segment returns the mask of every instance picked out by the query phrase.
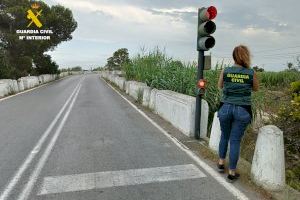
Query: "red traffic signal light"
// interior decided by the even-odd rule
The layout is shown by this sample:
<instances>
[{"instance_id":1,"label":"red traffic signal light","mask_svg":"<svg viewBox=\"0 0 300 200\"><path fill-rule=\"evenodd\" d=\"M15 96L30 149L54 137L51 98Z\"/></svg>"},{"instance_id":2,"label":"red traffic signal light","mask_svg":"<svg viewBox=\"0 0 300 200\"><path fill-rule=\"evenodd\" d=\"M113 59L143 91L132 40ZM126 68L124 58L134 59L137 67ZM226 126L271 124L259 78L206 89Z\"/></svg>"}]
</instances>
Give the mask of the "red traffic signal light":
<instances>
[{"instance_id":1,"label":"red traffic signal light","mask_svg":"<svg viewBox=\"0 0 300 200\"><path fill-rule=\"evenodd\" d=\"M200 79L198 82L198 85L197 83L198 88L203 89L207 88L206 87L206 82L208 82L204 79Z\"/></svg>"},{"instance_id":2,"label":"red traffic signal light","mask_svg":"<svg viewBox=\"0 0 300 200\"><path fill-rule=\"evenodd\" d=\"M217 15L217 11L216 7L212 6L211 6L207 8L207 13L208 17L210 20L214 19Z\"/></svg>"}]
</instances>

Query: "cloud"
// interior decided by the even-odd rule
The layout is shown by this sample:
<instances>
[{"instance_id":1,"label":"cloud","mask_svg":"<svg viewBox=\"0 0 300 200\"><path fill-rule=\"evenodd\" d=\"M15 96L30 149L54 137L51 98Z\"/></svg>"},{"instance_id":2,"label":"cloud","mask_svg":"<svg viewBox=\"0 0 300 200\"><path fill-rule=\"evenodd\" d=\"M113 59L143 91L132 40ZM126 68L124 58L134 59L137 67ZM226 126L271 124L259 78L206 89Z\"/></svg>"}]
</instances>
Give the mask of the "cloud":
<instances>
[{"instance_id":1,"label":"cloud","mask_svg":"<svg viewBox=\"0 0 300 200\"><path fill-rule=\"evenodd\" d=\"M197 9L202 6L215 5L218 9L218 15L216 19L217 30L214 36L216 39L216 46L212 49L212 53L214 62L223 58L231 62L231 52L234 46L242 43L248 45L253 52L266 49L277 49L281 47L294 46L299 43L298 35L300 31L299 18L295 8L300 6L300 2L295 0L286 0L284 8L281 1L267 0L238 1L234 0L219 1L215 0L204 0L199 1L191 0L75 0L46 0L46 2L51 2L51 5L59 3L72 9L75 18L78 23L78 29L75 31L73 40L59 46L53 54L55 59L57 58L59 63L74 63L78 62L83 51L89 55L89 57L83 56L80 63L94 63L99 62L100 65L104 65L108 56L104 55L110 55L116 50L123 47L128 48L131 55L136 54L141 46L152 47L159 45L161 47L166 47L167 51L171 56L187 61L196 60L197 56L196 45ZM254 53L254 63L261 64L273 62L278 63L278 69L282 67L282 63L286 63L287 57L280 59L276 57L272 60ZM73 61L69 56L62 56L64 52L68 55L74 54L78 59Z\"/></svg>"}]
</instances>

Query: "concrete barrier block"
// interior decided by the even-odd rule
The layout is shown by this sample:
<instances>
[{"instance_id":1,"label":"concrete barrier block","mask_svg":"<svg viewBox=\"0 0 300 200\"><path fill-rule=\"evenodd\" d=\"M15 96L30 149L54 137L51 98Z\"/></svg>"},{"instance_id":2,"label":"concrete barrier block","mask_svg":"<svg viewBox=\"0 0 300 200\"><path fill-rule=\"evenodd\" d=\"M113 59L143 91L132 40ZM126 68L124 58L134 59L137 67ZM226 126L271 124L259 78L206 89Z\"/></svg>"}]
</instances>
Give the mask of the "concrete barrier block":
<instances>
[{"instance_id":1,"label":"concrete barrier block","mask_svg":"<svg viewBox=\"0 0 300 200\"><path fill-rule=\"evenodd\" d=\"M258 137L256 143L256 144L251 170L251 174L254 181L259 185L268 190L274 191L283 189L285 186L285 168L284 147L283 132L277 127L272 125L268 125L263 127L259 129Z\"/></svg>"},{"instance_id":2,"label":"concrete barrier block","mask_svg":"<svg viewBox=\"0 0 300 200\"><path fill-rule=\"evenodd\" d=\"M61 78L65 77L69 75L68 72L63 72L59 74L59 78Z\"/></svg>"},{"instance_id":3,"label":"concrete barrier block","mask_svg":"<svg viewBox=\"0 0 300 200\"><path fill-rule=\"evenodd\" d=\"M120 77L116 75L112 75L115 77L112 78L112 82L116 85L118 86L118 80Z\"/></svg>"},{"instance_id":4,"label":"concrete barrier block","mask_svg":"<svg viewBox=\"0 0 300 200\"><path fill-rule=\"evenodd\" d=\"M218 152L219 150L219 144L221 137L221 130L220 123L219 119L217 115L218 115L218 112L215 112L212 126L211 131L209 142L209 146L213 151Z\"/></svg>"},{"instance_id":5,"label":"concrete barrier block","mask_svg":"<svg viewBox=\"0 0 300 200\"><path fill-rule=\"evenodd\" d=\"M24 88L24 90L27 90L29 87L28 82L26 78L27 77L21 77L20 80L22 81Z\"/></svg>"},{"instance_id":6,"label":"concrete barrier block","mask_svg":"<svg viewBox=\"0 0 300 200\"><path fill-rule=\"evenodd\" d=\"M150 87L145 87L143 93L143 100L142 105L148 107L150 102L150 97L152 88Z\"/></svg>"},{"instance_id":7,"label":"concrete barrier block","mask_svg":"<svg viewBox=\"0 0 300 200\"><path fill-rule=\"evenodd\" d=\"M24 84L22 79L18 79L17 81L19 92L25 91L24 90Z\"/></svg>"},{"instance_id":8,"label":"concrete barrier block","mask_svg":"<svg viewBox=\"0 0 300 200\"><path fill-rule=\"evenodd\" d=\"M130 85L135 81L127 81L125 84L125 90L126 94L129 94Z\"/></svg>"},{"instance_id":9,"label":"concrete barrier block","mask_svg":"<svg viewBox=\"0 0 300 200\"><path fill-rule=\"evenodd\" d=\"M193 109L193 97L177 93L172 91L166 90L161 90L156 93L156 104L155 109L157 113L158 114L166 120L168 121L185 134L189 136L192 136L191 129L191 122L195 120L193 120L194 116L192 115Z\"/></svg>"},{"instance_id":10,"label":"concrete barrier block","mask_svg":"<svg viewBox=\"0 0 300 200\"><path fill-rule=\"evenodd\" d=\"M35 87L39 85L39 82L38 77L32 76L27 76L29 77L24 77L20 78L23 80L24 85L24 89L29 89Z\"/></svg>"},{"instance_id":11,"label":"concrete barrier block","mask_svg":"<svg viewBox=\"0 0 300 200\"><path fill-rule=\"evenodd\" d=\"M17 80L12 80L12 85L13 93L18 93L19 91L18 83Z\"/></svg>"},{"instance_id":12,"label":"concrete barrier block","mask_svg":"<svg viewBox=\"0 0 300 200\"><path fill-rule=\"evenodd\" d=\"M116 75L110 74L108 76L108 80L113 83L115 83L115 81Z\"/></svg>"},{"instance_id":13,"label":"concrete barrier block","mask_svg":"<svg viewBox=\"0 0 300 200\"><path fill-rule=\"evenodd\" d=\"M201 104L201 114L200 131L200 138L207 140L209 140L207 132L208 124L209 110L209 106L206 100L202 99ZM195 116L196 102L196 98L193 97L193 107L192 114L193 116L191 124L191 134L194 135L195 125Z\"/></svg>"},{"instance_id":14,"label":"concrete barrier block","mask_svg":"<svg viewBox=\"0 0 300 200\"><path fill-rule=\"evenodd\" d=\"M190 137L194 137L195 119L195 105L196 99L193 97L171 91L166 90L160 91L162 90L156 92L155 105L155 112L168 121L185 134ZM204 100L202 100L202 114L201 118L200 127L201 138L207 138L207 134L208 118L209 110L208 103ZM150 102L151 100L151 94L150 96Z\"/></svg>"},{"instance_id":15,"label":"concrete barrier block","mask_svg":"<svg viewBox=\"0 0 300 200\"><path fill-rule=\"evenodd\" d=\"M107 79L109 74L109 72L107 71L102 71L100 74L101 77L105 79Z\"/></svg>"},{"instance_id":16,"label":"concrete barrier block","mask_svg":"<svg viewBox=\"0 0 300 200\"><path fill-rule=\"evenodd\" d=\"M138 100L140 97L141 101L143 97L143 92L145 87L147 87L147 85L145 83L137 82L134 81L130 83L129 90L129 95L135 99L136 100Z\"/></svg>"},{"instance_id":17,"label":"concrete barrier block","mask_svg":"<svg viewBox=\"0 0 300 200\"><path fill-rule=\"evenodd\" d=\"M12 80L10 79L2 79L1 81L6 83L7 90L9 94L12 93Z\"/></svg>"},{"instance_id":18,"label":"concrete barrier block","mask_svg":"<svg viewBox=\"0 0 300 200\"><path fill-rule=\"evenodd\" d=\"M5 83L6 83L7 90L8 94L14 94L19 92L19 90L16 80L6 79L2 79L1 81Z\"/></svg>"},{"instance_id":19,"label":"concrete barrier block","mask_svg":"<svg viewBox=\"0 0 300 200\"><path fill-rule=\"evenodd\" d=\"M117 77L115 78L116 84L121 90L124 90L125 86L125 82L126 82L125 78L121 77Z\"/></svg>"},{"instance_id":20,"label":"concrete barrier block","mask_svg":"<svg viewBox=\"0 0 300 200\"><path fill-rule=\"evenodd\" d=\"M8 88L8 84L6 82L2 82L2 80L0 80L0 97L3 97L9 94Z\"/></svg>"},{"instance_id":21,"label":"concrete barrier block","mask_svg":"<svg viewBox=\"0 0 300 200\"><path fill-rule=\"evenodd\" d=\"M156 107L155 109L156 103L156 93L160 90L158 90L154 88L154 89L151 90L149 104L149 108L153 110L155 113L156 111Z\"/></svg>"},{"instance_id":22,"label":"concrete barrier block","mask_svg":"<svg viewBox=\"0 0 300 200\"><path fill-rule=\"evenodd\" d=\"M35 87L39 85L40 85L38 78L39 77L34 76L30 76L30 81L32 85L31 89L32 88Z\"/></svg>"},{"instance_id":23,"label":"concrete barrier block","mask_svg":"<svg viewBox=\"0 0 300 200\"><path fill-rule=\"evenodd\" d=\"M118 76L123 74L122 71L116 70L114 71L112 71L111 74L116 75Z\"/></svg>"},{"instance_id":24,"label":"concrete barrier block","mask_svg":"<svg viewBox=\"0 0 300 200\"><path fill-rule=\"evenodd\" d=\"M44 83L44 79L43 75L39 75L41 76L38 76L39 84L43 84Z\"/></svg>"}]
</instances>

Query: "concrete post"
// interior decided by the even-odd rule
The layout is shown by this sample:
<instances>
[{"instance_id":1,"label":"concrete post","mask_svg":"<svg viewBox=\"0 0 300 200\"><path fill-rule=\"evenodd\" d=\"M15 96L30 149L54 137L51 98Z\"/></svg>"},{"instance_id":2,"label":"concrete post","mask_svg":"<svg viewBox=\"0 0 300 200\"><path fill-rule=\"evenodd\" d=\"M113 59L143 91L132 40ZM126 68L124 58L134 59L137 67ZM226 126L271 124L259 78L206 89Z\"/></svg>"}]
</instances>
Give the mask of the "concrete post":
<instances>
[{"instance_id":1,"label":"concrete post","mask_svg":"<svg viewBox=\"0 0 300 200\"><path fill-rule=\"evenodd\" d=\"M17 81L18 87L20 92L24 91L24 84L22 79L18 79Z\"/></svg>"},{"instance_id":2,"label":"concrete post","mask_svg":"<svg viewBox=\"0 0 300 200\"><path fill-rule=\"evenodd\" d=\"M211 131L209 143L209 146L213 151L218 152L219 148L219 144L221 136L221 132L220 123L219 119L217 115L218 115L218 112L215 112L212 126Z\"/></svg>"},{"instance_id":3,"label":"concrete post","mask_svg":"<svg viewBox=\"0 0 300 200\"><path fill-rule=\"evenodd\" d=\"M0 97L4 97L4 96L8 95L9 92L7 88L7 83L1 82L0 83Z\"/></svg>"},{"instance_id":4,"label":"concrete post","mask_svg":"<svg viewBox=\"0 0 300 200\"><path fill-rule=\"evenodd\" d=\"M283 189L285 185L285 168L284 147L283 132L277 127L272 125L268 125L263 127L259 129L259 132L257 140L253 159L252 163L251 174L254 181L259 185L268 190L274 191Z\"/></svg>"},{"instance_id":5,"label":"concrete post","mask_svg":"<svg viewBox=\"0 0 300 200\"><path fill-rule=\"evenodd\" d=\"M149 106L151 91L152 89L149 87L145 87L144 89L143 96L143 100L142 105L148 107Z\"/></svg>"},{"instance_id":6,"label":"concrete post","mask_svg":"<svg viewBox=\"0 0 300 200\"><path fill-rule=\"evenodd\" d=\"M153 90L152 88L150 95L149 108L153 110L155 113L156 111L156 93L160 90L158 90L154 88Z\"/></svg>"}]
</instances>

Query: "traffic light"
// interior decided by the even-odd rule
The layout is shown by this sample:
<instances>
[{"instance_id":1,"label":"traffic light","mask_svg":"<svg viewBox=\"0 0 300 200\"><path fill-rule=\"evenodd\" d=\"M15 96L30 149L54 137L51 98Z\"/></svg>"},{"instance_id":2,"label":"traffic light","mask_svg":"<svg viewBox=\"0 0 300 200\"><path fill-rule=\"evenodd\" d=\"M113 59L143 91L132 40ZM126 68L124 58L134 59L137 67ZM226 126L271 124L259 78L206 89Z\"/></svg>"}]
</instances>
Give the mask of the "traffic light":
<instances>
[{"instance_id":1,"label":"traffic light","mask_svg":"<svg viewBox=\"0 0 300 200\"><path fill-rule=\"evenodd\" d=\"M214 33L216 29L216 25L215 24L212 20L217 16L217 9L213 6L211 6L207 8L200 8L198 11L198 31L197 50L200 51L206 51L215 46L215 38L209 35Z\"/></svg>"},{"instance_id":2,"label":"traffic light","mask_svg":"<svg viewBox=\"0 0 300 200\"><path fill-rule=\"evenodd\" d=\"M198 92L200 95L204 95L205 94L206 86L206 82L208 82L204 79L200 79L197 84L198 90L199 88Z\"/></svg>"}]
</instances>

